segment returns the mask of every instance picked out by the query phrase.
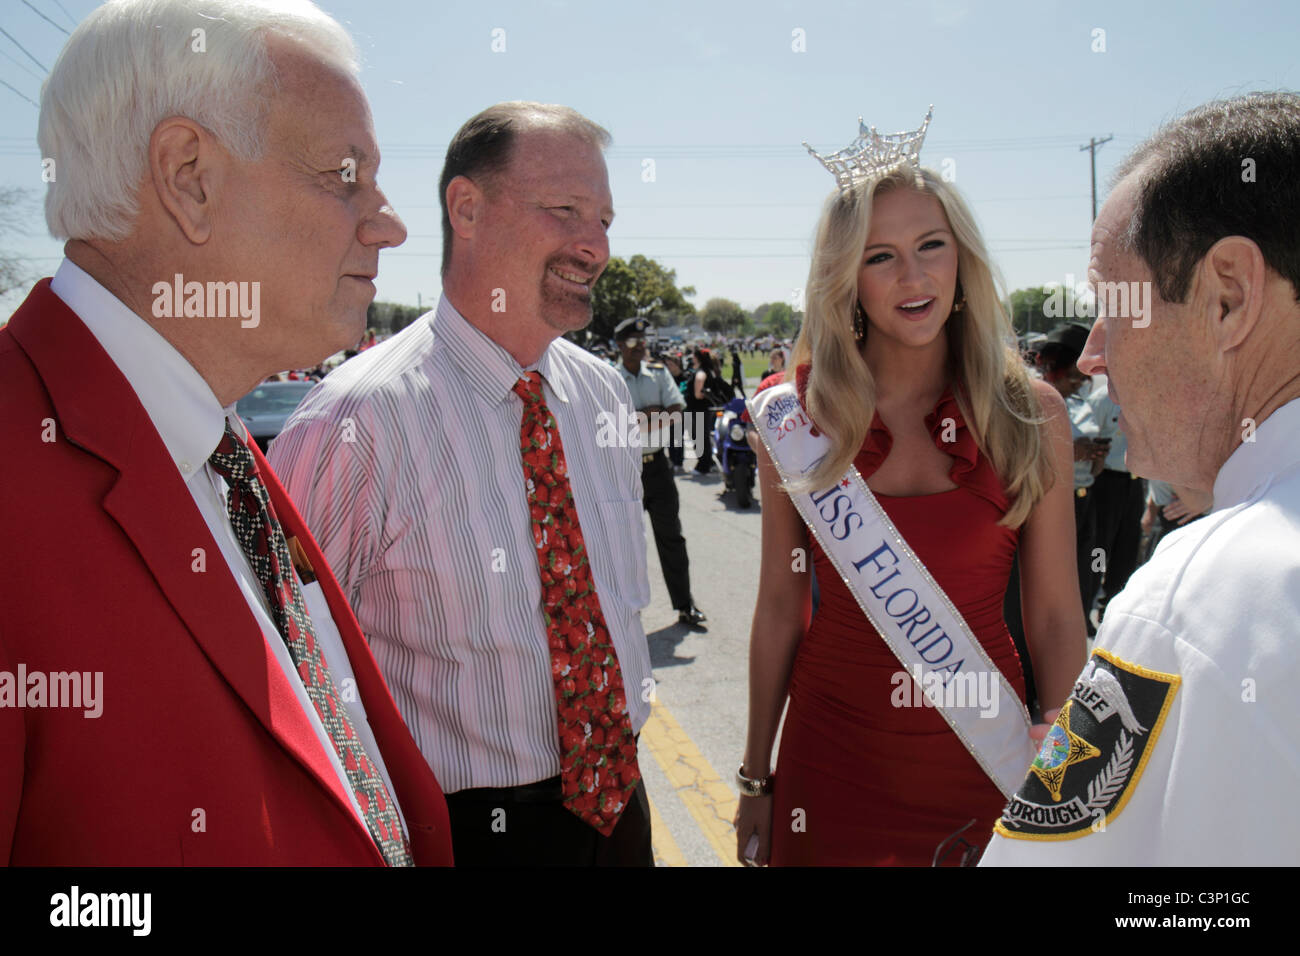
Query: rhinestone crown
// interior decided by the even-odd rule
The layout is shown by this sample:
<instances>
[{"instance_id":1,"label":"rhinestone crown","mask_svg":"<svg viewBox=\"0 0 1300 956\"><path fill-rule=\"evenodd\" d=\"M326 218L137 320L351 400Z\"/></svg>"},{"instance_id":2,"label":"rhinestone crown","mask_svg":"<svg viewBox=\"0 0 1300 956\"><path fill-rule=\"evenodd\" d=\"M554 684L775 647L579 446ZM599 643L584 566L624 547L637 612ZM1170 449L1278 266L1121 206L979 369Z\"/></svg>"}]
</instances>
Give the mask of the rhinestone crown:
<instances>
[{"instance_id":1,"label":"rhinestone crown","mask_svg":"<svg viewBox=\"0 0 1300 956\"><path fill-rule=\"evenodd\" d=\"M875 127L866 127L859 116L859 135L847 146L826 156L817 153L807 142L802 143L834 176L841 191L847 190L864 181L881 177L894 170L910 166L919 177L920 162L919 155L933 112L932 104L921 126L916 130L884 135L878 133Z\"/></svg>"}]
</instances>

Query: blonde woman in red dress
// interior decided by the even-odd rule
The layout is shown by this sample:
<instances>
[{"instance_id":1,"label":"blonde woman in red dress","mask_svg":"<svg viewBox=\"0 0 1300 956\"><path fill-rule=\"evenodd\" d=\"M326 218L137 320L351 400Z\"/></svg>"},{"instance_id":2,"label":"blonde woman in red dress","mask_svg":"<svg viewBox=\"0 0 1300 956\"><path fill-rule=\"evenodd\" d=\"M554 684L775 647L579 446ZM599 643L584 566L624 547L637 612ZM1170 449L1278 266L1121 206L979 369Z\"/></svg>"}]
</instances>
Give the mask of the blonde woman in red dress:
<instances>
[{"instance_id":1,"label":"blonde woman in red dress","mask_svg":"<svg viewBox=\"0 0 1300 956\"><path fill-rule=\"evenodd\" d=\"M929 170L908 167L837 190L828 200L819 225L809 284L807 316L791 357L801 404L832 449L810 478L809 487L828 488L854 463L898 530L956 606L987 654L1023 699L1023 670L1001 612L1013 557L1019 548L1025 633L1045 712L1061 706L1085 660L1085 634L1075 570L1071 432L1062 399L1051 387L1030 377L1019 357L984 242L965 203L951 186ZM900 666L803 523L765 450L760 449L762 568L751 636L748 736L741 773L763 796L742 796L736 818L739 857L761 865L924 865L972 862L1006 801L936 708L894 705ZM799 554L815 569L821 602L810 624L810 579ZM789 703L774 774L773 747L787 698Z\"/></svg>"}]
</instances>

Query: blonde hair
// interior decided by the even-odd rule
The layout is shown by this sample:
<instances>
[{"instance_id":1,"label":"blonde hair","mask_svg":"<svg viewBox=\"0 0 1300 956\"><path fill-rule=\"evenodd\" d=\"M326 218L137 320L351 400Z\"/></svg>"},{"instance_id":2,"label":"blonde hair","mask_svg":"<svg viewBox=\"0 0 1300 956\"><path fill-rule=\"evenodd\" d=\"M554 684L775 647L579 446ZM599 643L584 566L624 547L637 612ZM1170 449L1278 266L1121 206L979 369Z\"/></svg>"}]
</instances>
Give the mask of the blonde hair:
<instances>
[{"instance_id":1,"label":"blonde hair","mask_svg":"<svg viewBox=\"0 0 1300 956\"><path fill-rule=\"evenodd\" d=\"M899 171L829 196L822 211L808 283L806 315L789 363L794 369L811 362L806 398L807 411L831 443L831 452L804 480L790 487L800 491L821 490L837 482L859 452L875 413L875 382L854 338L853 319L858 300L858 278L870 225L871 204L876 193L897 188L914 188L935 196L941 204L958 246L958 281L967 305L949 317L946 326L953 391L968 428L1001 479L1010 504L1000 524L1011 527L1021 526L1053 482L1053 467L1040 431L1043 420L1027 369L1015 348L1012 328L1000 296L1001 283L970 210L955 189L930 170L921 169L918 178L911 171Z\"/></svg>"}]
</instances>

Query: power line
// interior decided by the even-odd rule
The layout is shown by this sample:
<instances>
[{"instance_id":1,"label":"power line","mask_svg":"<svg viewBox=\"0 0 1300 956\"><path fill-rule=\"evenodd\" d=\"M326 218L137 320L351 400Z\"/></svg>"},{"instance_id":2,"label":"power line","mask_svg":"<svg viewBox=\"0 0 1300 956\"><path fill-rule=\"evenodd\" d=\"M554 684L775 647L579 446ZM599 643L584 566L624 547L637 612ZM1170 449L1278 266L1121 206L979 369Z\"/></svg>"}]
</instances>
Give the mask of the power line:
<instances>
[{"instance_id":1,"label":"power line","mask_svg":"<svg viewBox=\"0 0 1300 956\"><path fill-rule=\"evenodd\" d=\"M1096 182L1096 169L1095 162L1097 149L1105 143L1114 139L1112 134L1101 140L1091 137L1089 144L1078 147L1080 151L1088 150L1090 154L1091 178L1092 219L1095 223L1097 213Z\"/></svg>"},{"instance_id":2,"label":"power line","mask_svg":"<svg viewBox=\"0 0 1300 956\"><path fill-rule=\"evenodd\" d=\"M719 254L705 253L654 252L654 256L667 260L690 259L716 260L729 259L762 260L793 259L809 260L809 253L723 253ZM1004 256L1043 252L1085 250L1089 248L1086 242L1050 246L1011 248L1005 249L993 248L992 251ZM387 251L384 255L396 257L437 258L441 257L441 252L405 252Z\"/></svg>"},{"instance_id":3,"label":"power line","mask_svg":"<svg viewBox=\"0 0 1300 956\"><path fill-rule=\"evenodd\" d=\"M22 3L34 12L40 17L65 34L70 36L70 32L61 25L54 21L33 5L27 0L21 0Z\"/></svg>"},{"instance_id":4,"label":"power line","mask_svg":"<svg viewBox=\"0 0 1300 956\"><path fill-rule=\"evenodd\" d=\"M33 56L20 42L0 26L0 34L6 37L12 42L34 62L47 73L49 72L48 68Z\"/></svg>"},{"instance_id":5,"label":"power line","mask_svg":"<svg viewBox=\"0 0 1300 956\"><path fill-rule=\"evenodd\" d=\"M736 209L755 208L799 208L804 209L815 208L821 200L802 202L749 202L745 201L717 202L637 203L617 203L616 210L620 213L634 209L663 209L732 208ZM1082 194L1074 195L1040 196L980 197L974 204L979 205L1003 202L1029 202L1074 201L1084 198ZM441 209L438 203L402 203L398 213L413 209ZM7 148L0 145L0 154ZM0 144L8 138L0 137Z\"/></svg>"},{"instance_id":6,"label":"power line","mask_svg":"<svg viewBox=\"0 0 1300 956\"><path fill-rule=\"evenodd\" d=\"M631 145L616 143L609 148L608 155L615 157L634 156L661 159L727 160L736 159L806 159L807 155L802 146L790 144L653 144ZM931 151L956 153L1048 150L1067 149L1077 141L1077 137L1063 136L1016 137L939 141L927 144ZM384 143L383 148L386 157L405 159L441 158L445 154L447 143Z\"/></svg>"},{"instance_id":7,"label":"power line","mask_svg":"<svg viewBox=\"0 0 1300 956\"><path fill-rule=\"evenodd\" d=\"M620 243L669 241L674 242L786 242L811 243L812 236L763 236L655 235L617 235L610 238ZM1074 243L1080 241L1073 237L1030 237L1026 238L1002 238L990 240L991 242L1012 243ZM442 239L441 234L428 234L408 233L408 239Z\"/></svg>"},{"instance_id":8,"label":"power line","mask_svg":"<svg viewBox=\"0 0 1300 956\"><path fill-rule=\"evenodd\" d=\"M0 80L0 84L9 89L35 107L39 109L39 104L25 95L19 90L3 80Z\"/></svg>"},{"instance_id":9,"label":"power line","mask_svg":"<svg viewBox=\"0 0 1300 956\"><path fill-rule=\"evenodd\" d=\"M64 14L67 17L74 27L77 25L77 21L63 6L60 0L51 0Z\"/></svg>"},{"instance_id":10,"label":"power line","mask_svg":"<svg viewBox=\"0 0 1300 956\"><path fill-rule=\"evenodd\" d=\"M0 49L0 53L24 71L39 81L43 79L39 74L27 67L20 61L5 50Z\"/></svg>"},{"instance_id":11,"label":"power line","mask_svg":"<svg viewBox=\"0 0 1300 956\"><path fill-rule=\"evenodd\" d=\"M1078 135L1054 135L1053 136L999 137L981 139L934 141L928 145L946 148L965 148L979 146L1014 146L1033 145L1066 147L1078 141ZM803 147L797 144L777 143L744 144L740 143L702 144L697 143L683 144L650 143L638 144L615 143L610 149L643 150L670 148L716 151L732 151L789 150L807 155ZM387 148L425 148L445 150L449 144L444 142L386 143Z\"/></svg>"}]
</instances>

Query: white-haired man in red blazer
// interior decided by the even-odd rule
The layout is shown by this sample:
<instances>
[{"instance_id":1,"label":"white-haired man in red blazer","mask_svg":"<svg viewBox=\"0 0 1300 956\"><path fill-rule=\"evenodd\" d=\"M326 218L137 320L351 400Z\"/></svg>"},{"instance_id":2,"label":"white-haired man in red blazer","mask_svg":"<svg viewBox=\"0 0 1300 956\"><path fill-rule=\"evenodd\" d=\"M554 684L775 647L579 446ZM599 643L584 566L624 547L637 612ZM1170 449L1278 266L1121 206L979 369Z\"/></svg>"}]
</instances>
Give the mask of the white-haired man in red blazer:
<instances>
[{"instance_id":1,"label":"white-haired man in red blazer","mask_svg":"<svg viewBox=\"0 0 1300 956\"><path fill-rule=\"evenodd\" d=\"M55 161L45 213L52 232L69 240L54 279L41 280L0 335L0 443L5 448L4 527L0 563L0 859L17 865L401 865L452 862L445 800L395 706L350 610L311 535L235 413L235 401L272 372L308 366L359 340L382 248L402 243L406 231L374 182L379 155L351 41L341 27L309 2L205 0L202 16L177 0L117 0L98 9L74 31L43 89L39 133L42 155Z\"/></svg>"}]
</instances>

